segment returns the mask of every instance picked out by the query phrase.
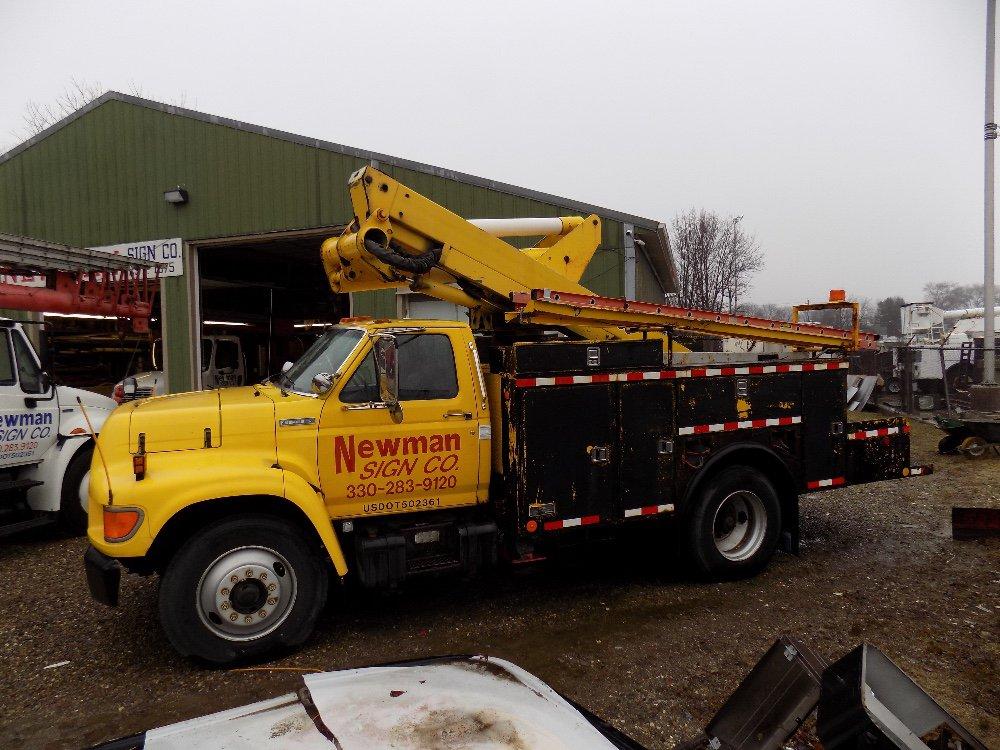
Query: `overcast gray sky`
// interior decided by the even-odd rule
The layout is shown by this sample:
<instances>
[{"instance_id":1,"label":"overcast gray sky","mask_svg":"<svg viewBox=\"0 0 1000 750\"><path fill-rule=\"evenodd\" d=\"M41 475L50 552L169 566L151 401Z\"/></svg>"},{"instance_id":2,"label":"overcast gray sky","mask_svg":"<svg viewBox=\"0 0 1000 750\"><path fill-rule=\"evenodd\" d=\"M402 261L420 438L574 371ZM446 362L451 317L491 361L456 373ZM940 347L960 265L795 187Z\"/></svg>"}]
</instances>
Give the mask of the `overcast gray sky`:
<instances>
[{"instance_id":1,"label":"overcast gray sky","mask_svg":"<svg viewBox=\"0 0 1000 750\"><path fill-rule=\"evenodd\" d=\"M615 2L457 2L373 0L362 2L54 2L43 0L0 0L4 47L0 78L0 144L13 145L27 101L52 102L73 78L184 105L190 108L473 173L661 220L692 206L741 215L766 253L766 269L757 276L751 299L786 302L823 297L831 286L872 298L898 294L916 300L926 280L982 281L982 154L985 0L802 0Z\"/></svg>"}]
</instances>

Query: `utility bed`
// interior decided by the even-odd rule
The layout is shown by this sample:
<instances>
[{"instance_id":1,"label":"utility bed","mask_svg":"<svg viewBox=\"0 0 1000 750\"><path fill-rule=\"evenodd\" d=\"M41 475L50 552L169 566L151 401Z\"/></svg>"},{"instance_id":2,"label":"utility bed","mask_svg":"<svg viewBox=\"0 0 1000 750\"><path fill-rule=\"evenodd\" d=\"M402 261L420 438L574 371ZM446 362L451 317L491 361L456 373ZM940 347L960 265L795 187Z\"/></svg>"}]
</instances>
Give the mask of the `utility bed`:
<instances>
[{"instance_id":1,"label":"utility bed","mask_svg":"<svg viewBox=\"0 0 1000 750\"><path fill-rule=\"evenodd\" d=\"M494 353L491 369L501 377L500 444L505 492L494 501L501 528L523 538L537 538L567 529L620 524L651 516L682 517L712 469L722 462L748 464L764 472L782 498L786 542L797 537L797 495L853 484L929 473L930 468L909 466L909 427L899 418L847 423L846 361L829 358L802 358L710 366L663 366L660 341L600 342L517 343Z\"/></svg>"}]
</instances>

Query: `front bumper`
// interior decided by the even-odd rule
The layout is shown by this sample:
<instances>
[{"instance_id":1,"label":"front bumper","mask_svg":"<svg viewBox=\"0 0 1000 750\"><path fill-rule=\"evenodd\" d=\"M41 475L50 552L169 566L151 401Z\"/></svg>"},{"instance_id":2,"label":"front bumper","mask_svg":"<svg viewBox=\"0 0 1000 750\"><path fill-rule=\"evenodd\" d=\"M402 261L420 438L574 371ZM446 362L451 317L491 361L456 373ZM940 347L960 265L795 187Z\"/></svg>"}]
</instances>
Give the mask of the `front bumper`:
<instances>
[{"instance_id":1,"label":"front bumper","mask_svg":"<svg viewBox=\"0 0 1000 750\"><path fill-rule=\"evenodd\" d=\"M117 561L105 555L90 545L84 555L84 562L87 580L91 595L96 600L110 607L114 607L118 605L121 576L121 568Z\"/></svg>"}]
</instances>

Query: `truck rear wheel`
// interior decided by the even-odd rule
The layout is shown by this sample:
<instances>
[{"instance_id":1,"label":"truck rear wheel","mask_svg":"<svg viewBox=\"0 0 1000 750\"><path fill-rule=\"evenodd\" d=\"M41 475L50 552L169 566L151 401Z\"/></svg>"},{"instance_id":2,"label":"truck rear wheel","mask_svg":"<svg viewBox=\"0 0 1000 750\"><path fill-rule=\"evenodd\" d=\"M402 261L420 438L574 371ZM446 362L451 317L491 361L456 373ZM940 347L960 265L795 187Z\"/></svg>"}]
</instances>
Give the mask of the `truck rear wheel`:
<instances>
[{"instance_id":1,"label":"truck rear wheel","mask_svg":"<svg viewBox=\"0 0 1000 750\"><path fill-rule=\"evenodd\" d=\"M174 555L163 574L159 592L159 613L166 634L178 652L218 664L225 664L301 644L311 633L327 595L328 573L314 545L298 527L286 520L262 515L252 515L215 522L192 536Z\"/></svg>"},{"instance_id":2,"label":"truck rear wheel","mask_svg":"<svg viewBox=\"0 0 1000 750\"><path fill-rule=\"evenodd\" d=\"M729 466L708 480L702 490L688 522L688 550L691 561L701 574L715 578L730 578L751 575L764 567L772 556L778 540L781 526L781 509L777 493L772 484L760 471L744 466Z\"/></svg>"}]
</instances>

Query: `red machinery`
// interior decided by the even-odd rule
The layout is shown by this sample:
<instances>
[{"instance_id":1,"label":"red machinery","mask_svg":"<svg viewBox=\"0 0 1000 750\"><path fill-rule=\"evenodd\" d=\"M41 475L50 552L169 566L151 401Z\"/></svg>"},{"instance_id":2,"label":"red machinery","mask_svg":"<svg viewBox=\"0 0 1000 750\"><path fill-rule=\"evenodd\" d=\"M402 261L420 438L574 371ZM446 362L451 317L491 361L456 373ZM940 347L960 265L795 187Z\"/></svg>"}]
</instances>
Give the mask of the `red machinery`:
<instances>
[{"instance_id":1,"label":"red machinery","mask_svg":"<svg viewBox=\"0 0 1000 750\"><path fill-rule=\"evenodd\" d=\"M46 285L42 287L0 282L0 308L40 312L78 313L109 316L131 320L133 332L148 333L153 302L159 286L159 269L156 263L95 251L0 234L0 273L11 275L37 275L46 277Z\"/></svg>"}]
</instances>

